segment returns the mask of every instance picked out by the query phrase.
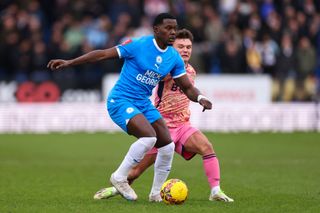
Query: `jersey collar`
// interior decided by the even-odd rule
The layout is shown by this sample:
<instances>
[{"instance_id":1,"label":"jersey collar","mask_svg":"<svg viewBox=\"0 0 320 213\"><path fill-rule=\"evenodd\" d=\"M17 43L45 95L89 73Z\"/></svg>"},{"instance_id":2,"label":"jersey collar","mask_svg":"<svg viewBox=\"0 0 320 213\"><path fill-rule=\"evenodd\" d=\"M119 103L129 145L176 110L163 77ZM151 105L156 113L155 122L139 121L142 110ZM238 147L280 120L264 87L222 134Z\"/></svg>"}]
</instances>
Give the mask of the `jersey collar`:
<instances>
[{"instance_id":1,"label":"jersey collar","mask_svg":"<svg viewBox=\"0 0 320 213\"><path fill-rule=\"evenodd\" d=\"M168 48L167 46L166 49L161 49L158 45L155 39L156 38L153 38L153 42L156 48L161 52L166 52Z\"/></svg>"}]
</instances>

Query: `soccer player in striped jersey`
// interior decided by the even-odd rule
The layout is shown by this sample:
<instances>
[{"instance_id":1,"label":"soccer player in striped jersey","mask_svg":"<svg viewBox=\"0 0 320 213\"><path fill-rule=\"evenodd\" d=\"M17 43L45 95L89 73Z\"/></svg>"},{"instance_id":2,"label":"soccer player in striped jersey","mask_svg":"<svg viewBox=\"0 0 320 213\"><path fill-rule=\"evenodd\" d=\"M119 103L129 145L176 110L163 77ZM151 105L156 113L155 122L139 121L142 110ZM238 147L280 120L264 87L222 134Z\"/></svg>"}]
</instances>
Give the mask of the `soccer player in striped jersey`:
<instances>
[{"instance_id":1,"label":"soccer player in striped jersey","mask_svg":"<svg viewBox=\"0 0 320 213\"><path fill-rule=\"evenodd\" d=\"M162 115L169 129L172 138L175 144L175 152L181 155L184 159L189 160L197 154L202 156L205 173L211 190L210 191L209 200L214 201L233 202L234 200L226 195L220 188L220 171L218 159L215 153L212 145L204 134L190 124L190 112L189 107L190 101L187 97L175 82L169 74L159 84L156 91L156 95L154 103L157 108ZM189 62L192 50L193 35L189 30L183 29L178 31L173 45L180 54L184 62L188 77L193 84L196 76L196 72ZM131 170L128 176L128 181L131 183L137 178L149 167L154 164L158 152L156 148L154 148L148 152L138 165ZM94 199L104 199L112 197L119 194L114 187L110 187L99 190L94 196ZM161 201L161 199L151 201Z\"/></svg>"}]
</instances>

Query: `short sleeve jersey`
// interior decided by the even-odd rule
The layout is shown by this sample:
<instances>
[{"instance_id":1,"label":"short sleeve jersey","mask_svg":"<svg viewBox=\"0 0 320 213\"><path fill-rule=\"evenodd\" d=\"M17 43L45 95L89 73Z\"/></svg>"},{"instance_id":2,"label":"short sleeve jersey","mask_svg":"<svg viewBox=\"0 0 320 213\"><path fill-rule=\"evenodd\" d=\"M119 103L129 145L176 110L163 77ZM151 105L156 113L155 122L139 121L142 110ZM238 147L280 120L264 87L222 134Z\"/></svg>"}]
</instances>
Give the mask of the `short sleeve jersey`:
<instances>
[{"instance_id":1,"label":"short sleeve jersey","mask_svg":"<svg viewBox=\"0 0 320 213\"><path fill-rule=\"evenodd\" d=\"M124 59L124 63L118 80L109 95L109 97L116 98L123 98L129 100L147 100L151 95L153 89L169 72L173 78L176 78L186 74L183 61L179 54L172 46L168 46L165 50L160 49L155 40L154 36L145 36L137 39L131 39L117 46L119 57Z\"/></svg>"},{"instance_id":2,"label":"short sleeve jersey","mask_svg":"<svg viewBox=\"0 0 320 213\"><path fill-rule=\"evenodd\" d=\"M157 108L163 117L166 123L169 128L176 128L182 125L182 124L189 123L190 117L190 108L189 110L190 101L180 88L177 86L171 76L167 76L163 81L161 81L155 91L155 99L154 104ZM195 70L189 63L186 68L187 74L189 78L191 83L194 84L194 81L196 74Z\"/></svg>"}]
</instances>

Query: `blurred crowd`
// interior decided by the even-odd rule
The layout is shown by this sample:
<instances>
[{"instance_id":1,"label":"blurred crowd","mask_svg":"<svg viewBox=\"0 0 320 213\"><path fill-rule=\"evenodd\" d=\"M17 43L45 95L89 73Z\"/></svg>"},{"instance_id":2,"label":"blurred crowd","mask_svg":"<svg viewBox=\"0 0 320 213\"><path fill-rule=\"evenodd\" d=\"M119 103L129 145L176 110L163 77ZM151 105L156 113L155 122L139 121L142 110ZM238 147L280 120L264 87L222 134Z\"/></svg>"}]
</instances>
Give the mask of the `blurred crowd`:
<instances>
[{"instance_id":1,"label":"blurred crowd","mask_svg":"<svg viewBox=\"0 0 320 213\"><path fill-rule=\"evenodd\" d=\"M0 81L15 81L21 83L26 81L41 82L52 80L58 84L62 91L68 88L95 89L100 89L102 76L108 73L120 72L122 61L114 60L68 68L68 72L49 72L46 67L47 62L53 58L71 58L95 49L108 48L120 43L129 37L135 37L152 33L152 21L157 14L163 12L169 12L176 16L180 27L188 28L194 35L194 45L191 63L201 73L224 74L269 74L273 80L273 101L310 101L319 98L320 58L320 1L314 0L201 0L95 0L57 0L51 1L29 0L0 0Z\"/></svg>"}]
</instances>

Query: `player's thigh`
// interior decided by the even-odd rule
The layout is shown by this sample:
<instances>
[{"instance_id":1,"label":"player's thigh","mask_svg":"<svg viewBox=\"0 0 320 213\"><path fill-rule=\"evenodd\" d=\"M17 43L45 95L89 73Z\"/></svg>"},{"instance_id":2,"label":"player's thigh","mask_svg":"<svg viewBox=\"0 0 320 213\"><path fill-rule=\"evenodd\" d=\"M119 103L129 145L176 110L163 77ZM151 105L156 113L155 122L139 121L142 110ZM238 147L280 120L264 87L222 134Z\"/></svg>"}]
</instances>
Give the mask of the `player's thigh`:
<instances>
[{"instance_id":1,"label":"player's thigh","mask_svg":"<svg viewBox=\"0 0 320 213\"><path fill-rule=\"evenodd\" d=\"M127 125L127 130L128 134L132 135L138 138L145 137L156 137L156 132L150 123L143 114L138 114L136 115L130 119Z\"/></svg>"},{"instance_id":2,"label":"player's thigh","mask_svg":"<svg viewBox=\"0 0 320 213\"><path fill-rule=\"evenodd\" d=\"M151 123L144 115L139 108L135 104L131 102L126 100L116 99L112 99L112 101L108 99L107 107L109 114L109 115L114 122L126 132L131 135L133 135L138 138L143 137L154 137L157 135L156 134L153 128L150 123Z\"/></svg>"},{"instance_id":3,"label":"player's thigh","mask_svg":"<svg viewBox=\"0 0 320 213\"><path fill-rule=\"evenodd\" d=\"M203 155L210 154L213 152L214 152L212 144L210 143L208 139L201 131L198 131L189 136L184 145L184 147L186 151L195 153Z\"/></svg>"},{"instance_id":4,"label":"player's thigh","mask_svg":"<svg viewBox=\"0 0 320 213\"><path fill-rule=\"evenodd\" d=\"M161 118L152 123L152 125L153 127L156 132L157 136L157 141L155 147L159 148L164 146L172 142L172 140L169 131L163 118Z\"/></svg>"},{"instance_id":5,"label":"player's thigh","mask_svg":"<svg viewBox=\"0 0 320 213\"><path fill-rule=\"evenodd\" d=\"M137 137L155 137L157 136L156 132L154 128L151 124L161 118L162 118L161 114L159 112L154 106L151 102L147 102L142 104L141 103L137 103L133 104L138 108L136 109L142 112L142 114L141 115L137 115L131 118L127 125L128 133L133 135Z\"/></svg>"}]
</instances>

